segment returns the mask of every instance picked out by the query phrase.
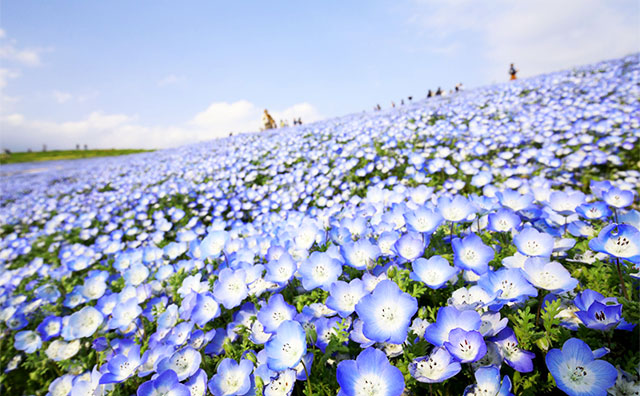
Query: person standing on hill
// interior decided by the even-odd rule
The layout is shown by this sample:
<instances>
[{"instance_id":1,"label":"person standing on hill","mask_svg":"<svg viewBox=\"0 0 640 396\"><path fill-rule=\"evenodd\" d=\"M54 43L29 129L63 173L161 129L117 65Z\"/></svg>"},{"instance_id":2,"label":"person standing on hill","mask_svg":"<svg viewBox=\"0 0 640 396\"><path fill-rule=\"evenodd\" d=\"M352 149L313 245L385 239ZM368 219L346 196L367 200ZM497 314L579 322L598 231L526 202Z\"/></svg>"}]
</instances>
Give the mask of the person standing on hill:
<instances>
[{"instance_id":1,"label":"person standing on hill","mask_svg":"<svg viewBox=\"0 0 640 396\"><path fill-rule=\"evenodd\" d=\"M264 130L273 129L277 128L275 120L272 117L265 108L264 113L262 118L262 122L264 126Z\"/></svg>"},{"instance_id":2,"label":"person standing on hill","mask_svg":"<svg viewBox=\"0 0 640 396\"><path fill-rule=\"evenodd\" d=\"M516 80L517 78L517 76L516 75L519 70L515 68L514 63L511 63L510 65L509 72L510 76L510 80Z\"/></svg>"}]
</instances>

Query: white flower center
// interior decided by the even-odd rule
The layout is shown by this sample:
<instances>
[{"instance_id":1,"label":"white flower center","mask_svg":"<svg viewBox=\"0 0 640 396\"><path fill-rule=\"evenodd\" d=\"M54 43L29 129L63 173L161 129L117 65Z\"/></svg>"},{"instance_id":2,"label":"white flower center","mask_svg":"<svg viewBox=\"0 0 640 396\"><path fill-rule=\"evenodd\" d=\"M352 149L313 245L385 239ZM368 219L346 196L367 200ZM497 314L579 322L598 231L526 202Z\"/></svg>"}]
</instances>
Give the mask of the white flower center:
<instances>
[{"instance_id":1,"label":"white flower center","mask_svg":"<svg viewBox=\"0 0 640 396\"><path fill-rule=\"evenodd\" d=\"M366 252L362 250L358 249L353 253L354 260L356 263L358 267L367 266L369 262L369 258Z\"/></svg>"},{"instance_id":2,"label":"white flower center","mask_svg":"<svg viewBox=\"0 0 640 396\"><path fill-rule=\"evenodd\" d=\"M500 297L504 299L507 299L512 297L514 292L515 292L514 284L511 282L507 280L503 280L499 285L499 289L502 290L502 294Z\"/></svg>"},{"instance_id":3,"label":"white flower center","mask_svg":"<svg viewBox=\"0 0 640 396\"><path fill-rule=\"evenodd\" d=\"M525 243L524 248L524 253L531 256L536 256L539 251L541 247L539 243L534 240L530 240Z\"/></svg>"},{"instance_id":4,"label":"white flower center","mask_svg":"<svg viewBox=\"0 0 640 396\"><path fill-rule=\"evenodd\" d=\"M388 324L392 324L394 322L395 316L394 310L392 307L388 306L383 306L379 311L379 317L383 320L388 322Z\"/></svg>"},{"instance_id":5,"label":"white flower center","mask_svg":"<svg viewBox=\"0 0 640 396\"><path fill-rule=\"evenodd\" d=\"M386 394L386 387L385 379L375 375L371 374L367 374L360 377L357 381L355 388L356 396L370 396L381 395Z\"/></svg>"},{"instance_id":6,"label":"white flower center","mask_svg":"<svg viewBox=\"0 0 640 396\"><path fill-rule=\"evenodd\" d=\"M446 369L446 365L440 364L431 357L427 358L429 359L423 360L416 364L416 372L421 376L431 379L436 379L440 378Z\"/></svg>"},{"instance_id":7,"label":"white flower center","mask_svg":"<svg viewBox=\"0 0 640 396\"><path fill-rule=\"evenodd\" d=\"M328 272L324 265L316 265L313 269L313 273L315 278L319 280L325 280L328 276Z\"/></svg>"},{"instance_id":8,"label":"white flower center","mask_svg":"<svg viewBox=\"0 0 640 396\"><path fill-rule=\"evenodd\" d=\"M477 254L474 250L470 249L466 249L463 254L464 260L465 258L465 263L470 264L474 264L476 263L478 259L478 255Z\"/></svg>"},{"instance_id":9,"label":"white flower center","mask_svg":"<svg viewBox=\"0 0 640 396\"><path fill-rule=\"evenodd\" d=\"M221 388L223 388L225 394L235 394L238 389L239 389L243 382L237 372L233 371L228 371L225 379L221 382Z\"/></svg>"},{"instance_id":10,"label":"white flower center","mask_svg":"<svg viewBox=\"0 0 640 396\"><path fill-rule=\"evenodd\" d=\"M606 242L605 246L605 250L615 255L619 256L623 256L628 249L631 245L631 241L624 236L620 236L615 240L611 239Z\"/></svg>"}]
</instances>

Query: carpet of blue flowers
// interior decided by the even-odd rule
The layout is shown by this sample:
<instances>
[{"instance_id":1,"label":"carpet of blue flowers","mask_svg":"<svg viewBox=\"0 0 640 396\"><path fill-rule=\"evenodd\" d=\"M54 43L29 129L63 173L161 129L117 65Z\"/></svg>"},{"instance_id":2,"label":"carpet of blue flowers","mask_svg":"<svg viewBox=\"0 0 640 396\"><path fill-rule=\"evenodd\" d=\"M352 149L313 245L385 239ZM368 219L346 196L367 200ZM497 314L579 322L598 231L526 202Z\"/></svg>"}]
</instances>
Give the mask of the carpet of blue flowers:
<instances>
[{"instance_id":1,"label":"carpet of blue flowers","mask_svg":"<svg viewBox=\"0 0 640 396\"><path fill-rule=\"evenodd\" d=\"M349 395L532 395L565 393L571 395L639 394L639 316L640 215L637 190L640 185L640 54L565 71L421 101L386 111L356 114L307 125L243 135L162 151L118 158L88 160L51 172L20 172L20 164L4 167L0 204L0 394L13 395Z\"/></svg>"}]
</instances>

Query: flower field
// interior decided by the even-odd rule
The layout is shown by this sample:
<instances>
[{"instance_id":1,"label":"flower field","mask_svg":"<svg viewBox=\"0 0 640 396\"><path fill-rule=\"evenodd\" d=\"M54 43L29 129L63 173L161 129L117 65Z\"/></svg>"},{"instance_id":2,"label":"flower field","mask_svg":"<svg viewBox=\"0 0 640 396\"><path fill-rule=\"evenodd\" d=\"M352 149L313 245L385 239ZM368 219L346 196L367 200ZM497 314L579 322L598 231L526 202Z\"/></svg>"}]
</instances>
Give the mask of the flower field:
<instances>
[{"instance_id":1,"label":"flower field","mask_svg":"<svg viewBox=\"0 0 640 396\"><path fill-rule=\"evenodd\" d=\"M385 111L355 114L297 127L239 135L173 149L116 158L95 158L51 172L21 173L21 164L2 166L0 207L0 395L350 395L574 395L639 394L640 314L638 270L640 263L640 145L640 54L619 59L420 101Z\"/></svg>"}]
</instances>

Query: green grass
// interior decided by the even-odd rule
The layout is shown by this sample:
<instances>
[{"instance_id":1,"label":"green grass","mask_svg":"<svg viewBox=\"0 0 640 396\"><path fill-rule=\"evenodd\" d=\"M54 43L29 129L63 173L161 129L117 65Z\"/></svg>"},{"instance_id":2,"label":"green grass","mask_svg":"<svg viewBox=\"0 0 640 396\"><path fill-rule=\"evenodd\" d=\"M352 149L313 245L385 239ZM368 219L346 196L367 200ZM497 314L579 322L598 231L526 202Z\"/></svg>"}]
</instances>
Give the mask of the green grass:
<instances>
[{"instance_id":1,"label":"green grass","mask_svg":"<svg viewBox=\"0 0 640 396\"><path fill-rule=\"evenodd\" d=\"M155 150L131 149L102 149L100 150L65 150L41 152L18 152L7 155L8 154L0 154L0 164L4 164L28 162L33 162L57 160L65 160L98 157L115 156L153 151Z\"/></svg>"}]
</instances>

